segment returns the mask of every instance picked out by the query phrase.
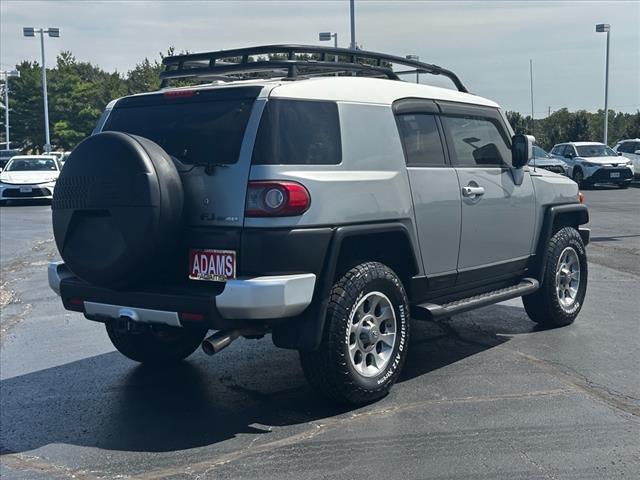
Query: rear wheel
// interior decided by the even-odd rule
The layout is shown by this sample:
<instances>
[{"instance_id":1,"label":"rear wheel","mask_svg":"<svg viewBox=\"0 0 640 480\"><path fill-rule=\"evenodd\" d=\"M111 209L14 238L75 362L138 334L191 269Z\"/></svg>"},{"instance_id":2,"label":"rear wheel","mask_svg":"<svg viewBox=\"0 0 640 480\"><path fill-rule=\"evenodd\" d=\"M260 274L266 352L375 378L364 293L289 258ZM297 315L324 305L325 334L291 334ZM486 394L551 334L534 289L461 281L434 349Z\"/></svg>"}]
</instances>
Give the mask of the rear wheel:
<instances>
[{"instance_id":1,"label":"rear wheel","mask_svg":"<svg viewBox=\"0 0 640 480\"><path fill-rule=\"evenodd\" d=\"M535 322L548 327L557 327L572 324L582 307L587 287L587 260L583 241L576 229L567 226L558 231L551 239L547 247L546 258L546 269L539 290L532 294L523 297L523 303L528 316Z\"/></svg>"},{"instance_id":2,"label":"rear wheel","mask_svg":"<svg viewBox=\"0 0 640 480\"><path fill-rule=\"evenodd\" d=\"M388 266L375 262L367 262L354 267L335 284L331 292L322 342L317 351L300 351L301 364L306 377L312 386L332 400L344 403L359 404L369 403L385 396L397 379L407 355L409 334L409 308L406 293L398 276Z\"/></svg>"},{"instance_id":3,"label":"rear wheel","mask_svg":"<svg viewBox=\"0 0 640 480\"><path fill-rule=\"evenodd\" d=\"M115 321L106 324L107 333L112 343L118 351L130 359L141 363L155 365L167 365L181 361L194 352L200 345L208 330L171 327L160 325L150 325L138 332L133 332L119 329Z\"/></svg>"}]
</instances>

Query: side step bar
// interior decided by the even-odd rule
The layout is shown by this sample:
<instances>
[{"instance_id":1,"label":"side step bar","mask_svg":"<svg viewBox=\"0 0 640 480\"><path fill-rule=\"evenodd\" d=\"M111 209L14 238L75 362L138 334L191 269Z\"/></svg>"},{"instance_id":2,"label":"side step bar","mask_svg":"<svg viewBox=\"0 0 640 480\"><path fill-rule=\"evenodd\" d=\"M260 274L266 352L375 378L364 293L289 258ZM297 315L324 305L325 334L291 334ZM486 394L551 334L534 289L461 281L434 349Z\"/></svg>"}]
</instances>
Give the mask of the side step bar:
<instances>
[{"instance_id":1,"label":"side step bar","mask_svg":"<svg viewBox=\"0 0 640 480\"><path fill-rule=\"evenodd\" d=\"M536 279L530 278L523 278L519 284L509 287L466 298L440 305L432 303L425 303L413 306L413 309L419 311L417 317L429 320L449 316L515 298L535 292L539 287L539 283Z\"/></svg>"}]
</instances>

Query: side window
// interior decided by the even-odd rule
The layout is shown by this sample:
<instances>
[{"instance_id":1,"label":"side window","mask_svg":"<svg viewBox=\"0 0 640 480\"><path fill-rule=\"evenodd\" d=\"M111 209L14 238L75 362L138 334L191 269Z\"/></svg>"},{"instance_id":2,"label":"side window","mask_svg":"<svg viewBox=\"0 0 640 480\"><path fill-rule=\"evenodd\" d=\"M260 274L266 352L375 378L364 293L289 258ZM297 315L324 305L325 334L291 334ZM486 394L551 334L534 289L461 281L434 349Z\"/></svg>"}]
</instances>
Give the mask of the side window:
<instances>
[{"instance_id":1,"label":"side window","mask_svg":"<svg viewBox=\"0 0 640 480\"><path fill-rule=\"evenodd\" d=\"M571 157L575 157L576 155L575 148L571 145L566 145L566 147L563 153L565 155L570 155Z\"/></svg>"},{"instance_id":2,"label":"side window","mask_svg":"<svg viewBox=\"0 0 640 480\"><path fill-rule=\"evenodd\" d=\"M564 149L564 145L558 145L554 146L552 150L551 149L551 154L561 156Z\"/></svg>"},{"instance_id":3,"label":"side window","mask_svg":"<svg viewBox=\"0 0 640 480\"><path fill-rule=\"evenodd\" d=\"M341 163L342 151L338 109L336 102L274 99L268 102L262 115L253 152L252 164L269 165L322 165L337 164Z\"/></svg>"},{"instance_id":4,"label":"side window","mask_svg":"<svg viewBox=\"0 0 640 480\"><path fill-rule=\"evenodd\" d=\"M493 166L500 167L510 165L511 161L511 152L504 129L496 122L486 118L467 116L444 116L444 121L452 140L456 164L462 166Z\"/></svg>"},{"instance_id":5,"label":"side window","mask_svg":"<svg viewBox=\"0 0 640 480\"><path fill-rule=\"evenodd\" d=\"M397 122L406 157L407 166L445 166L445 159L443 147L435 117L433 114L423 114L405 114L396 116Z\"/></svg>"}]
</instances>

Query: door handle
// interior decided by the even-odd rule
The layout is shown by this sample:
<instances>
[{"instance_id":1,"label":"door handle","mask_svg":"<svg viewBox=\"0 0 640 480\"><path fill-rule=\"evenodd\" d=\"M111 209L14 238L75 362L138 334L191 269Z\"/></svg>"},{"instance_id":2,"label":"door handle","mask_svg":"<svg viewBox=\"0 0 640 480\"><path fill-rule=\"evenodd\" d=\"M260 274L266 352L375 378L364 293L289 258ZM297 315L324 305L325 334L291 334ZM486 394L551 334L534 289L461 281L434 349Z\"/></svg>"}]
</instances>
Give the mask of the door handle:
<instances>
[{"instance_id":1,"label":"door handle","mask_svg":"<svg viewBox=\"0 0 640 480\"><path fill-rule=\"evenodd\" d=\"M482 187L478 186L466 186L462 188L462 193L464 197L471 197L471 198L484 195L485 191L486 190Z\"/></svg>"}]
</instances>

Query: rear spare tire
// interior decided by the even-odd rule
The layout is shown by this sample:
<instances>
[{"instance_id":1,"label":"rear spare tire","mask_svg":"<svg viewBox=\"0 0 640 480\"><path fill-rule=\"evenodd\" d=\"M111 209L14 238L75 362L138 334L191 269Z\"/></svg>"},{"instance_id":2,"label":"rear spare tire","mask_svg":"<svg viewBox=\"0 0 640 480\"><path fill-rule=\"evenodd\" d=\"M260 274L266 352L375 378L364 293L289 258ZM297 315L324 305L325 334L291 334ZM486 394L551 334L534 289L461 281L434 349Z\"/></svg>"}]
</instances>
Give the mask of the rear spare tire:
<instances>
[{"instance_id":1,"label":"rear spare tire","mask_svg":"<svg viewBox=\"0 0 640 480\"><path fill-rule=\"evenodd\" d=\"M52 205L52 216L54 236L60 254L72 272L89 283L110 288L123 288L153 274L162 260L176 244L181 224L184 199L180 177L171 158L160 146L145 138L120 132L104 132L90 137L81 142L68 158L56 184Z\"/></svg>"}]
</instances>

